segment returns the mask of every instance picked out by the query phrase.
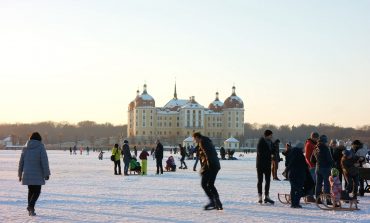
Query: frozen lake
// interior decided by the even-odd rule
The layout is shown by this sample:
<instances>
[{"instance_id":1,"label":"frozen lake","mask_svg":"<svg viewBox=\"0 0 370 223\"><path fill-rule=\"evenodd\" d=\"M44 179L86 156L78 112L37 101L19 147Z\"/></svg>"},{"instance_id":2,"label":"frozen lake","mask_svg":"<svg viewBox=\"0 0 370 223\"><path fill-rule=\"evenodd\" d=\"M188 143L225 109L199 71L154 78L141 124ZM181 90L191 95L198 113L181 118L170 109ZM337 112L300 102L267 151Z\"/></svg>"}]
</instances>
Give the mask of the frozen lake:
<instances>
[{"instance_id":1,"label":"frozen lake","mask_svg":"<svg viewBox=\"0 0 370 223\"><path fill-rule=\"evenodd\" d=\"M224 207L224 211L203 211L203 207L208 201L200 185L200 175L192 170L193 161L186 161L190 169L173 172L166 172L162 175L155 175L155 163L149 156L148 165L149 176L130 176L126 177L113 175L113 163L109 159L110 153L105 153L104 160L97 160L98 153L70 156L69 152L59 151L48 151L51 173L50 179L43 188L36 209L37 217L29 217L26 210L27 202L27 187L22 185L18 182L17 173L18 163L21 151L8 151L0 150L0 222L213 222L226 222L230 223L243 222L370 222L370 195L366 193L365 197L360 197L359 211L354 212L324 211L311 204L303 204L303 209L293 209L278 202L277 197L278 192L284 192L288 193L290 189L289 182L281 181L272 181L270 195L277 203L273 206L262 206L256 203L257 199L255 160L255 153L240 158L234 161L221 161L222 168L217 177L216 184ZM279 178L283 169L284 162L280 162ZM180 164L176 155L176 165Z\"/></svg>"}]
</instances>

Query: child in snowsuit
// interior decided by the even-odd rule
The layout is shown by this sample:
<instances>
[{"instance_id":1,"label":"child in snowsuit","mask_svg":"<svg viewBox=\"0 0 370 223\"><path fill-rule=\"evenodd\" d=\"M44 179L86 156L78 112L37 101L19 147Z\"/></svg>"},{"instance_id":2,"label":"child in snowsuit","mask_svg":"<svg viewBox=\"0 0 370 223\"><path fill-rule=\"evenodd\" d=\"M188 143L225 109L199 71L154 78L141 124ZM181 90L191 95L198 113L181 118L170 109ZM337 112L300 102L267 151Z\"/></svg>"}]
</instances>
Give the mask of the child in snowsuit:
<instances>
[{"instance_id":1,"label":"child in snowsuit","mask_svg":"<svg viewBox=\"0 0 370 223\"><path fill-rule=\"evenodd\" d=\"M339 170L335 168L332 168L331 171L331 175L329 178L330 186L331 188L332 202L335 207L340 207L340 201L342 189L342 185L340 180L339 177Z\"/></svg>"},{"instance_id":2,"label":"child in snowsuit","mask_svg":"<svg viewBox=\"0 0 370 223\"><path fill-rule=\"evenodd\" d=\"M144 149L143 149L139 156L139 158L140 158L142 162L141 169L141 174L143 175L147 175L147 158L149 155L149 153Z\"/></svg>"}]
</instances>

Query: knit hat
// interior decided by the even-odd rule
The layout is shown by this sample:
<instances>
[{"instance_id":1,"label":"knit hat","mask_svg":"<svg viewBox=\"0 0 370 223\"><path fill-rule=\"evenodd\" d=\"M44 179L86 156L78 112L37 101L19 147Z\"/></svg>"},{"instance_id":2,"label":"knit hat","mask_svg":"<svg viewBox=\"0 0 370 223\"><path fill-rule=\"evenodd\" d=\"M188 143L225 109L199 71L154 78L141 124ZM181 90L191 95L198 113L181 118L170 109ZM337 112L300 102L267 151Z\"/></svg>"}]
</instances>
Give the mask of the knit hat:
<instances>
[{"instance_id":1,"label":"knit hat","mask_svg":"<svg viewBox=\"0 0 370 223\"><path fill-rule=\"evenodd\" d=\"M339 175L339 170L335 168L332 168L331 171L331 176L335 177Z\"/></svg>"},{"instance_id":2,"label":"knit hat","mask_svg":"<svg viewBox=\"0 0 370 223\"><path fill-rule=\"evenodd\" d=\"M128 140L124 140L124 143L127 144L128 144Z\"/></svg>"},{"instance_id":3,"label":"knit hat","mask_svg":"<svg viewBox=\"0 0 370 223\"><path fill-rule=\"evenodd\" d=\"M319 139L319 142L324 143L328 143L328 137L325 135L321 135Z\"/></svg>"},{"instance_id":4,"label":"knit hat","mask_svg":"<svg viewBox=\"0 0 370 223\"><path fill-rule=\"evenodd\" d=\"M319 133L317 132L312 132L311 134L311 138L319 138Z\"/></svg>"}]
</instances>

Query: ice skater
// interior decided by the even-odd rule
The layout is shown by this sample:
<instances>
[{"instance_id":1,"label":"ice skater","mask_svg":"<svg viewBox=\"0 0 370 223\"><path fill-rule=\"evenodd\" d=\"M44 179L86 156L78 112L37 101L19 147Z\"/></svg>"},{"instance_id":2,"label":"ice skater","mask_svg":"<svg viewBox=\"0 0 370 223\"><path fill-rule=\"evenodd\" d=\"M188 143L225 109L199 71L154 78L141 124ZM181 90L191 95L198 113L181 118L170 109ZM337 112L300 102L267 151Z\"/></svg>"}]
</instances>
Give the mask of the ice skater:
<instances>
[{"instance_id":1,"label":"ice skater","mask_svg":"<svg viewBox=\"0 0 370 223\"><path fill-rule=\"evenodd\" d=\"M215 186L214 186L216 178L218 173L221 168L217 153L214 146L212 142L209 138L202 135L198 132L193 133L193 137L196 142L199 146L199 156L201 167L200 173L202 177L201 182L202 187L208 197L210 201L204 208L204 210L213 210L211 209L223 210L222 204L219 198L218 192Z\"/></svg>"}]
</instances>

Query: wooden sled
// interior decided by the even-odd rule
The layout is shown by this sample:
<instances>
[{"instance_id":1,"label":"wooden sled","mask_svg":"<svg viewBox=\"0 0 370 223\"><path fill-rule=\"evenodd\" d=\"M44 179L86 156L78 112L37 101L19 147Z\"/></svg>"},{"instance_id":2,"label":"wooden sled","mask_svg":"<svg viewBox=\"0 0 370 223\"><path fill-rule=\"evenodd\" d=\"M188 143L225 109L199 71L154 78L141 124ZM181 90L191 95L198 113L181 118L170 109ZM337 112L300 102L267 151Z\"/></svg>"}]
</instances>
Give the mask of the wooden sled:
<instances>
[{"instance_id":1,"label":"wooden sled","mask_svg":"<svg viewBox=\"0 0 370 223\"><path fill-rule=\"evenodd\" d=\"M290 194L282 194L278 193L278 200L283 204L291 204L291 199ZM307 197L303 197L300 199L303 199L305 204L309 204L314 202L309 202L307 201Z\"/></svg>"},{"instance_id":2,"label":"wooden sled","mask_svg":"<svg viewBox=\"0 0 370 223\"><path fill-rule=\"evenodd\" d=\"M316 202L317 207L323 210L345 211L351 211L360 210L357 205L358 201L357 199L355 200L340 200L338 206L335 206L335 200L333 196L329 194L321 194L320 197L321 203ZM326 200L330 200L333 204L332 205L328 205Z\"/></svg>"}]
</instances>

